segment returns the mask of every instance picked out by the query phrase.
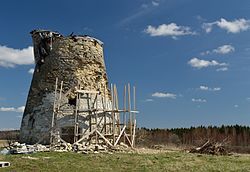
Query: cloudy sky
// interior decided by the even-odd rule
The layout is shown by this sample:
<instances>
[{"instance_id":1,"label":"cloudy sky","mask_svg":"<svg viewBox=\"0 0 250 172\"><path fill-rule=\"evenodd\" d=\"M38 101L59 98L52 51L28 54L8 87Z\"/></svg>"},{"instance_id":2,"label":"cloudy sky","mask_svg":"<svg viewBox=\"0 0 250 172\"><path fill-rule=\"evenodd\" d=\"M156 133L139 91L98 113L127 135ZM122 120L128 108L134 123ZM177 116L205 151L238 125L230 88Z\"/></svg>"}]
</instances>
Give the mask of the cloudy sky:
<instances>
[{"instance_id":1,"label":"cloudy sky","mask_svg":"<svg viewBox=\"0 0 250 172\"><path fill-rule=\"evenodd\" d=\"M250 12L250 0L212 0L208 1L192 0L108 0L104 1L90 0L81 1L77 0L68 1L64 0L53 1L45 0L41 1L31 0L22 1L2 0L0 8L0 92L0 129L19 128L33 72L34 64L30 31L37 28L54 30L66 35L72 32L76 34L86 34L96 37L104 42L104 54L110 83L116 83L120 94L124 84L129 82L137 87L137 107L140 112L138 119L139 126L156 128L187 127L201 125L229 125L233 124L250 125L250 119Z\"/></svg>"}]
</instances>

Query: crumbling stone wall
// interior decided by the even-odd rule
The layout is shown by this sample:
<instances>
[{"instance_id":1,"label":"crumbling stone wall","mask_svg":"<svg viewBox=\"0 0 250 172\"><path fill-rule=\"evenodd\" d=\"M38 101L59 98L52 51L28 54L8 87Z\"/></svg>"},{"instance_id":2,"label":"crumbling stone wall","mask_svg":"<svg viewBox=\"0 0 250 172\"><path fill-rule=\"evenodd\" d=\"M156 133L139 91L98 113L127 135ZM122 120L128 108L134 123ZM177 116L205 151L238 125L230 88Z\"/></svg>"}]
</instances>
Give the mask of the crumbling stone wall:
<instances>
[{"instance_id":1,"label":"crumbling stone wall","mask_svg":"<svg viewBox=\"0 0 250 172\"><path fill-rule=\"evenodd\" d=\"M44 138L42 143L49 143L49 130L51 127L52 116L53 110L55 82L57 77L59 82L63 81L63 87L62 102L64 106L70 109L71 108L73 114L73 108L70 104L69 100L74 98L75 94L73 88L80 84L82 89L89 90L101 91L101 95L98 96L98 106L103 106L102 103L101 98L105 94L110 95L110 91L108 89L108 82L104 60L103 53L103 43L97 39L87 36L79 36L71 35L65 37L58 33L44 30L35 30L31 32L33 40L34 50L34 56L36 64L30 88L22 121L20 137L21 142L32 143L36 143L40 138ZM62 125L72 125L72 119L69 117L64 117L63 120L59 121ZM84 108L87 103L80 102ZM82 126L82 128L87 127L87 123ZM110 101L109 102L107 106L110 107ZM69 91L69 94L63 95ZM109 95L108 100L110 100Z\"/></svg>"}]
</instances>

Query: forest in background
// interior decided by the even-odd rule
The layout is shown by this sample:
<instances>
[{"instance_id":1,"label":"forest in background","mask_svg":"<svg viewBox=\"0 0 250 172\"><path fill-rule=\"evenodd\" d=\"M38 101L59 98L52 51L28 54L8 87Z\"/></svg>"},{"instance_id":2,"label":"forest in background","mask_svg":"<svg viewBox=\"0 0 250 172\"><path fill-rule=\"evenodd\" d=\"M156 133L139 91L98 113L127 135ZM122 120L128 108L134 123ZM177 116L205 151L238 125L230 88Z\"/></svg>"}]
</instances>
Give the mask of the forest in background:
<instances>
[{"instance_id":1,"label":"forest in background","mask_svg":"<svg viewBox=\"0 0 250 172\"><path fill-rule=\"evenodd\" d=\"M223 125L219 127L215 126L202 126L186 128L161 129L157 128L154 129L140 128L137 131L137 146L142 147L151 147L153 148L159 146L173 146L185 148L191 148L189 147L199 146L203 144L207 141L223 143L228 149L234 152L245 153L250 153L250 127L248 126L233 125L227 126Z\"/></svg>"}]
</instances>

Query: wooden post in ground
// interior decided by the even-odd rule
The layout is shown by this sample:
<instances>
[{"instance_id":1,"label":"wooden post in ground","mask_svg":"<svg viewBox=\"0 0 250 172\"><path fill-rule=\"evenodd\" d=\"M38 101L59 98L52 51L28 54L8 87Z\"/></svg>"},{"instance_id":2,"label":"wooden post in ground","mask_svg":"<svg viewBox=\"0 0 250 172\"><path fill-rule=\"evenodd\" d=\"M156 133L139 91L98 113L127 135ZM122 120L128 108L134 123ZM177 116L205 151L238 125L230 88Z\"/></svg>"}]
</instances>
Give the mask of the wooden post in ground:
<instances>
[{"instance_id":1,"label":"wooden post in ground","mask_svg":"<svg viewBox=\"0 0 250 172\"><path fill-rule=\"evenodd\" d=\"M123 117L123 128L126 124L127 126L126 119L126 89L127 89L125 84L124 89L123 102L124 107L122 108L124 108ZM125 142L125 134L124 136L124 144Z\"/></svg>"},{"instance_id":2,"label":"wooden post in ground","mask_svg":"<svg viewBox=\"0 0 250 172\"><path fill-rule=\"evenodd\" d=\"M115 142L115 115L114 110L115 106L114 89L113 85L111 83L111 94L112 108L112 113L111 111L112 119L112 129L113 141L113 145Z\"/></svg>"},{"instance_id":3,"label":"wooden post in ground","mask_svg":"<svg viewBox=\"0 0 250 172\"><path fill-rule=\"evenodd\" d=\"M136 118L134 121L133 127L133 131L132 142L131 141L132 144L133 149L135 145L135 138L136 124Z\"/></svg>"},{"instance_id":4,"label":"wooden post in ground","mask_svg":"<svg viewBox=\"0 0 250 172\"><path fill-rule=\"evenodd\" d=\"M93 131L92 130L92 120L91 115L92 115L90 111L90 99L89 101L90 98L89 93L85 93L87 97L87 105L88 111L89 125L89 132Z\"/></svg>"},{"instance_id":5,"label":"wooden post in ground","mask_svg":"<svg viewBox=\"0 0 250 172\"><path fill-rule=\"evenodd\" d=\"M120 113L118 112L119 110L119 104L118 97L118 93L116 85L114 85L115 94L116 104L115 108L117 112L115 116L116 125L118 129L119 133L120 131Z\"/></svg>"},{"instance_id":6,"label":"wooden post in ground","mask_svg":"<svg viewBox=\"0 0 250 172\"><path fill-rule=\"evenodd\" d=\"M135 146L135 139L136 125L136 113L133 113L133 123L134 121L133 126L133 135L132 144L134 148ZM133 99L134 107L133 108L135 112L136 110L136 88L134 85L133 90Z\"/></svg>"},{"instance_id":7,"label":"wooden post in ground","mask_svg":"<svg viewBox=\"0 0 250 172\"><path fill-rule=\"evenodd\" d=\"M74 123L75 121L74 134L74 142L77 142L78 138L79 130L78 132L79 127L78 120L78 116L79 102L79 94L77 91L76 95L76 99L75 112L75 118ZM78 89L80 90L81 89L80 85L78 85Z\"/></svg>"},{"instance_id":8,"label":"wooden post in ground","mask_svg":"<svg viewBox=\"0 0 250 172\"><path fill-rule=\"evenodd\" d=\"M128 84L128 106L129 118L129 122L130 136L130 141L132 141L132 120L131 105L131 99L130 88L130 84Z\"/></svg>"},{"instance_id":9,"label":"wooden post in ground","mask_svg":"<svg viewBox=\"0 0 250 172\"><path fill-rule=\"evenodd\" d=\"M58 78L56 78L55 89L54 98L55 96L53 106L52 120L51 127L52 129L50 135L50 144L52 144L53 140L54 129L52 128L54 128L54 124L55 110L56 105L57 93L58 82Z\"/></svg>"},{"instance_id":10,"label":"wooden post in ground","mask_svg":"<svg viewBox=\"0 0 250 172\"><path fill-rule=\"evenodd\" d=\"M103 105L104 109L104 134L107 134L107 118L106 120L107 117L106 112L105 112L107 108L106 105L107 107L106 94L106 84L104 87L104 107Z\"/></svg>"}]
</instances>

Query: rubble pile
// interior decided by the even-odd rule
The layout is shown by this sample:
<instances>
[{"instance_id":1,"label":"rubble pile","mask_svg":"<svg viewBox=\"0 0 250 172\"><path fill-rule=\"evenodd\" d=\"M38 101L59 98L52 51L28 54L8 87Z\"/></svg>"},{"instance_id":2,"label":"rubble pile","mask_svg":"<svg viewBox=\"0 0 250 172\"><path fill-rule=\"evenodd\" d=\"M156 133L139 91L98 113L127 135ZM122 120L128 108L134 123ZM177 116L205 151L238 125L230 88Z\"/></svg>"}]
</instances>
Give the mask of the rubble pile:
<instances>
[{"instance_id":1,"label":"rubble pile","mask_svg":"<svg viewBox=\"0 0 250 172\"><path fill-rule=\"evenodd\" d=\"M45 152L50 151L49 147L44 145L39 144L31 145L30 145L23 143L22 144L17 142L15 142L10 145L10 146L5 149L5 154L27 154L37 152Z\"/></svg>"},{"instance_id":2,"label":"rubble pile","mask_svg":"<svg viewBox=\"0 0 250 172\"><path fill-rule=\"evenodd\" d=\"M216 143L218 142L213 143L208 140L208 141L201 146L196 148L192 148L189 152L190 153L198 153L203 154L220 155L228 155L229 153L225 146L224 147L223 143Z\"/></svg>"},{"instance_id":3,"label":"rubble pile","mask_svg":"<svg viewBox=\"0 0 250 172\"><path fill-rule=\"evenodd\" d=\"M43 145L39 144L29 145L28 144L15 142L0 152L0 154L29 154L37 152L46 152L50 151L61 152L73 152L86 154L91 153L97 153L104 152L102 153L123 152L128 152L133 150L127 146L125 143L119 143L121 144L114 146L116 147L108 147L107 145L103 144L104 145L94 144L87 145L81 144L73 144L73 145L69 143L62 143L54 145Z\"/></svg>"}]
</instances>

